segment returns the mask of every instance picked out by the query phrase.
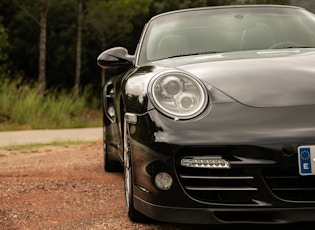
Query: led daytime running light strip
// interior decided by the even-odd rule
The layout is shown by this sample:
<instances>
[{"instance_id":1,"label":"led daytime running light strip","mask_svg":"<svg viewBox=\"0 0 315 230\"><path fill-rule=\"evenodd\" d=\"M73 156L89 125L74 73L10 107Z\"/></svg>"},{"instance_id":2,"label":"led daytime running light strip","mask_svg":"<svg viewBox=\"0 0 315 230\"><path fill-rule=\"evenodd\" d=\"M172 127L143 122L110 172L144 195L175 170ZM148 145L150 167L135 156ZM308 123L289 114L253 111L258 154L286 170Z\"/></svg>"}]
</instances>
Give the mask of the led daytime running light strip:
<instances>
[{"instance_id":1,"label":"led daytime running light strip","mask_svg":"<svg viewBox=\"0 0 315 230\"><path fill-rule=\"evenodd\" d=\"M181 166L196 168L207 168L216 169L220 168L225 169L229 169L230 167L230 163L227 161L221 158L205 157L201 158L183 158L180 162Z\"/></svg>"}]
</instances>

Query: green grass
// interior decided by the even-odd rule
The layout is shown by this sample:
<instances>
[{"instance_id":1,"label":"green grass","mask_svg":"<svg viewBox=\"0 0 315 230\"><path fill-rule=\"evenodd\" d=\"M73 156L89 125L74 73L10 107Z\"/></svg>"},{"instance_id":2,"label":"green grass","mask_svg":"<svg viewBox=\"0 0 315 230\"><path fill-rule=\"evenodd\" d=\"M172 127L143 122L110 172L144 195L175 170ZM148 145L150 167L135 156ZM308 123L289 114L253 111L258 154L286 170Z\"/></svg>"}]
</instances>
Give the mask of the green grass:
<instances>
[{"instance_id":1,"label":"green grass","mask_svg":"<svg viewBox=\"0 0 315 230\"><path fill-rule=\"evenodd\" d=\"M83 91L79 97L75 97L74 94L67 92L64 90L50 90L41 95L39 88L34 85L21 83L20 81L10 81L6 79L2 79L0 83L0 131L13 130L44 129L80 128L89 127L100 127L102 124L101 109L93 108L93 103L91 103L91 94L89 90ZM93 111L93 116L91 116L91 111Z\"/></svg>"},{"instance_id":2,"label":"green grass","mask_svg":"<svg viewBox=\"0 0 315 230\"><path fill-rule=\"evenodd\" d=\"M37 153L39 152L41 148L45 148L44 152L50 152L54 150L48 147L57 147L68 148L72 146L80 146L87 145L91 143L93 143L93 141L59 141L57 142L46 143L32 144L20 145L16 145L1 147L0 149L6 150L10 153L2 154L0 154L0 158L5 157L6 157L10 154L14 154L13 155L21 153L22 154L28 154Z\"/></svg>"},{"instance_id":3,"label":"green grass","mask_svg":"<svg viewBox=\"0 0 315 230\"><path fill-rule=\"evenodd\" d=\"M59 142L43 143L32 144L22 145L16 145L8 146L1 148L10 151L17 151L30 150L37 149L41 147L52 146L62 146L79 145L85 145L91 143L91 141L63 141Z\"/></svg>"}]
</instances>

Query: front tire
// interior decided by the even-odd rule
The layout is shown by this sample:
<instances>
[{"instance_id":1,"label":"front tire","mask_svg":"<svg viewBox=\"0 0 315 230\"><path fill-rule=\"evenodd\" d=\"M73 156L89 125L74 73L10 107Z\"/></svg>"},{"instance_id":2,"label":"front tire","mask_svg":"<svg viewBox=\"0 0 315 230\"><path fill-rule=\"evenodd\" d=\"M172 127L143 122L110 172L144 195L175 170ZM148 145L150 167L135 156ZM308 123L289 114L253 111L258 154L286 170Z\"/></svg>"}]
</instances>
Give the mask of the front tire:
<instances>
[{"instance_id":1,"label":"front tire","mask_svg":"<svg viewBox=\"0 0 315 230\"><path fill-rule=\"evenodd\" d=\"M120 163L112 159L109 153L108 154L108 149L106 145L106 139L105 126L103 129L103 142L104 160L104 170L107 172L115 172L122 171L122 168Z\"/></svg>"},{"instance_id":2,"label":"front tire","mask_svg":"<svg viewBox=\"0 0 315 230\"><path fill-rule=\"evenodd\" d=\"M126 208L128 215L129 219L134 222L142 222L147 219L146 218L146 217L139 212L134 208L133 201L133 181L132 166L131 155L129 138L129 131L127 127L125 126L127 125L125 122L124 129L124 180L124 188L125 192Z\"/></svg>"},{"instance_id":3,"label":"front tire","mask_svg":"<svg viewBox=\"0 0 315 230\"><path fill-rule=\"evenodd\" d=\"M107 172L116 172L120 171L120 167L119 167L118 163L114 162L111 160L109 155L107 151L106 145L104 142L104 170Z\"/></svg>"}]
</instances>

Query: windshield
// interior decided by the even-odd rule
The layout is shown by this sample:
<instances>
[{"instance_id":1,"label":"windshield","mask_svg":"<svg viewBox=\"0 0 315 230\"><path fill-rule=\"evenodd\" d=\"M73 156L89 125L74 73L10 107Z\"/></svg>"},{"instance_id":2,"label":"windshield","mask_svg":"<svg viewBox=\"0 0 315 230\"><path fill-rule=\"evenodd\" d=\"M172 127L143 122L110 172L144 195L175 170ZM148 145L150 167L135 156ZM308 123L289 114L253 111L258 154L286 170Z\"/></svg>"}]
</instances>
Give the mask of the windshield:
<instances>
[{"instance_id":1,"label":"windshield","mask_svg":"<svg viewBox=\"0 0 315 230\"><path fill-rule=\"evenodd\" d=\"M192 55L204 53L227 52L253 50L291 48L302 48L315 47L315 16L312 14L302 9L291 7L267 6L245 7L241 7L196 9L166 14L155 17L149 22L140 45L139 64L145 63L166 58L187 55Z\"/></svg>"}]
</instances>

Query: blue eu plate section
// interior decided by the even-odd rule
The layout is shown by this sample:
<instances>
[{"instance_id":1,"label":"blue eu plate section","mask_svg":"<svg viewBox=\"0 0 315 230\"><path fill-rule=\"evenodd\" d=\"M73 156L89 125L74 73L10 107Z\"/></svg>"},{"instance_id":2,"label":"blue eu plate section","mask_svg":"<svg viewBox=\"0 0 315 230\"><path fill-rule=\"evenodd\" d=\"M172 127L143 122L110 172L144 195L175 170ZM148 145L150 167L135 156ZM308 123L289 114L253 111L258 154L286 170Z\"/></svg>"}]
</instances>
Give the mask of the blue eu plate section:
<instances>
[{"instance_id":1,"label":"blue eu plate section","mask_svg":"<svg viewBox=\"0 0 315 230\"><path fill-rule=\"evenodd\" d=\"M298 149L299 170L300 175L315 175L315 146L300 146Z\"/></svg>"}]
</instances>

